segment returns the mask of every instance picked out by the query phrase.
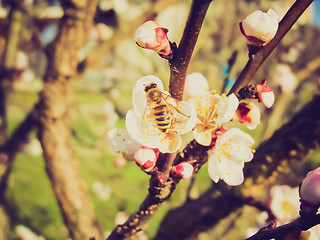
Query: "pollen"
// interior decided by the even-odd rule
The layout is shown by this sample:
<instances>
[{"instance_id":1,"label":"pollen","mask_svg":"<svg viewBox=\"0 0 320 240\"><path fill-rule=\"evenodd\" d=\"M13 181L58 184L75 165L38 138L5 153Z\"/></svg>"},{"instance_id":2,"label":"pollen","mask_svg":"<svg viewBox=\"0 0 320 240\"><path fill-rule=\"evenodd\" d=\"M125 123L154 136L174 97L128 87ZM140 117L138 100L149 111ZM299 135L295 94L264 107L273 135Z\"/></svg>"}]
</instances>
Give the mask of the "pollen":
<instances>
[{"instance_id":1,"label":"pollen","mask_svg":"<svg viewBox=\"0 0 320 240\"><path fill-rule=\"evenodd\" d=\"M117 136L123 136L123 133L121 132L117 132Z\"/></svg>"},{"instance_id":2,"label":"pollen","mask_svg":"<svg viewBox=\"0 0 320 240\"><path fill-rule=\"evenodd\" d=\"M221 93L221 97L224 98L226 97L226 94L223 93L222 95Z\"/></svg>"}]
</instances>

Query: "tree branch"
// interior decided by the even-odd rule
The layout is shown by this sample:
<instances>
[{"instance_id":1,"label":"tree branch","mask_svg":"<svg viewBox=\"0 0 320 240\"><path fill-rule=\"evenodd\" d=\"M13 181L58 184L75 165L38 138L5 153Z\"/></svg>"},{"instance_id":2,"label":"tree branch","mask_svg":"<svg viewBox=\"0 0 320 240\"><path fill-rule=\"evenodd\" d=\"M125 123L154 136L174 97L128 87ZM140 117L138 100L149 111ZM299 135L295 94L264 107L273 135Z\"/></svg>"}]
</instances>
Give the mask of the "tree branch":
<instances>
[{"instance_id":1,"label":"tree branch","mask_svg":"<svg viewBox=\"0 0 320 240\"><path fill-rule=\"evenodd\" d=\"M64 0L62 4L64 11L64 15L60 23L60 27L58 35L54 42L49 47L47 52L48 58L48 63L46 72L44 78L44 85L43 89L40 93L40 98L38 108L38 116L39 126L38 137L41 143L44 155L46 171L50 180L62 214L64 221L69 232L70 238L77 240L89 239L90 237L95 236L102 240L102 235L94 215L94 210L90 200L86 184L80 173L79 166L73 150L70 127L68 123L69 117L68 117L72 102L72 81L75 78L78 61L78 52L83 46L89 31L97 5L97 0L92 1L74 0Z\"/></svg>"},{"instance_id":2,"label":"tree branch","mask_svg":"<svg viewBox=\"0 0 320 240\"><path fill-rule=\"evenodd\" d=\"M173 58L169 61L170 69L170 76L169 91L173 98L181 101L183 96L184 84L187 71L192 54L200 32L201 28L209 6L212 1L210 0L193 0L187 23L181 40L178 48L174 52Z\"/></svg>"},{"instance_id":3,"label":"tree branch","mask_svg":"<svg viewBox=\"0 0 320 240\"><path fill-rule=\"evenodd\" d=\"M260 229L257 233L250 237L245 240L266 240L281 237L289 233L303 231L305 231L318 224L320 224L320 214L316 214L318 215L300 217L296 220L292 222L278 227L272 228L264 228Z\"/></svg>"},{"instance_id":4,"label":"tree branch","mask_svg":"<svg viewBox=\"0 0 320 240\"><path fill-rule=\"evenodd\" d=\"M157 211L164 201L170 197L176 186L180 180L179 178L173 178L169 177L167 181L163 184L160 184L156 174L151 176L149 187L149 192L147 196L136 212L130 216L128 220L123 224L116 227L113 231L108 238L108 240L125 239L129 239L133 235L142 230L145 229L147 223ZM197 172L203 163L204 164L207 160L207 156L208 147L201 146L195 141L191 141L187 146L175 159L175 165L182 161L182 160L191 163L194 167Z\"/></svg>"}]
</instances>

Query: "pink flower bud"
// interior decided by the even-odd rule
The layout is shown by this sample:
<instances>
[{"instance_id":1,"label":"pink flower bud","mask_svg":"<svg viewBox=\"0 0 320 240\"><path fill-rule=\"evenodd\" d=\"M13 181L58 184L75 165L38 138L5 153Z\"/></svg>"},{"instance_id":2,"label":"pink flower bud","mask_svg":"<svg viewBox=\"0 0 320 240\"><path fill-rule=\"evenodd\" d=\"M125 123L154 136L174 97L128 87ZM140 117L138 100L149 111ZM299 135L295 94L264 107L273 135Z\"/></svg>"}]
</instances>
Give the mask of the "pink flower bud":
<instances>
[{"instance_id":1,"label":"pink flower bud","mask_svg":"<svg viewBox=\"0 0 320 240\"><path fill-rule=\"evenodd\" d=\"M157 175L157 178L160 184L163 184L165 180L163 173L159 172Z\"/></svg>"},{"instance_id":2,"label":"pink flower bud","mask_svg":"<svg viewBox=\"0 0 320 240\"><path fill-rule=\"evenodd\" d=\"M156 163L156 161L159 155L159 151L158 149L154 149L143 146L134 154L134 158L136 163L142 170L146 172L150 172L154 167Z\"/></svg>"},{"instance_id":3,"label":"pink flower bud","mask_svg":"<svg viewBox=\"0 0 320 240\"><path fill-rule=\"evenodd\" d=\"M265 45L272 40L276 33L278 29L278 17L276 13L270 8L265 14L260 10L258 10L249 15L239 24L241 32L247 39L248 44L259 46Z\"/></svg>"},{"instance_id":4,"label":"pink flower bud","mask_svg":"<svg viewBox=\"0 0 320 240\"><path fill-rule=\"evenodd\" d=\"M186 162L182 162L172 168L171 173L174 176L179 177L183 179L186 179L191 177L193 173L193 167L190 163Z\"/></svg>"},{"instance_id":5,"label":"pink flower bud","mask_svg":"<svg viewBox=\"0 0 320 240\"><path fill-rule=\"evenodd\" d=\"M169 59L172 57L172 53L170 43L167 37L167 34L168 30L164 28L161 28L156 22L152 21L147 21L138 28L135 33L135 40L138 46L155 51L162 56Z\"/></svg>"},{"instance_id":6,"label":"pink flower bud","mask_svg":"<svg viewBox=\"0 0 320 240\"><path fill-rule=\"evenodd\" d=\"M308 172L306 176L302 182L299 189L301 200L315 206L320 206L320 167L318 167L318 168L312 171Z\"/></svg>"},{"instance_id":7,"label":"pink flower bud","mask_svg":"<svg viewBox=\"0 0 320 240\"><path fill-rule=\"evenodd\" d=\"M261 102L268 108L269 108L273 105L275 98L274 93L272 89L265 85L266 84L266 80L264 78L261 82L261 84L256 85L256 88L258 96L259 102Z\"/></svg>"},{"instance_id":8,"label":"pink flower bud","mask_svg":"<svg viewBox=\"0 0 320 240\"><path fill-rule=\"evenodd\" d=\"M239 104L234 117L233 120L246 124L249 129L253 129L260 123L260 119L261 115L260 114L260 110L258 106L253 103L249 102L250 103L243 102Z\"/></svg>"}]
</instances>

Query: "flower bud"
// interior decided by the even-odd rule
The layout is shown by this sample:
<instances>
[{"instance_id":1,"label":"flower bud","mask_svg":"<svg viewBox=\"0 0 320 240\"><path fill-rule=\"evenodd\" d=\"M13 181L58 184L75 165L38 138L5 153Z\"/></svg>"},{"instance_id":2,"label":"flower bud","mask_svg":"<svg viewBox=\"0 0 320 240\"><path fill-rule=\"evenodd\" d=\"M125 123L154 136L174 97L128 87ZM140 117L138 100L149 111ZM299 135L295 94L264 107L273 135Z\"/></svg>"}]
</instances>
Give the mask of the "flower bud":
<instances>
[{"instance_id":1,"label":"flower bud","mask_svg":"<svg viewBox=\"0 0 320 240\"><path fill-rule=\"evenodd\" d=\"M186 97L199 96L205 93L205 91L208 91L209 89L208 83L205 77L200 73L195 72L195 73L188 74L186 77L184 90L184 94Z\"/></svg>"},{"instance_id":2,"label":"flower bud","mask_svg":"<svg viewBox=\"0 0 320 240\"><path fill-rule=\"evenodd\" d=\"M268 108L269 108L273 105L275 98L273 90L267 86L266 85L266 81L264 78L261 82L261 84L256 85L256 89L259 101L260 102L261 102Z\"/></svg>"},{"instance_id":3,"label":"flower bud","mask_svg":"<svg viewBox=\"0 0 320 240\"><path fill-rule=\"evenodd\" d=\"M190 163L186 162L182 162L172 168L171 173L174 176L179 177L183 179L186 179L191 177L193 173L194 168L193 167Z\"/></svg>"},{"instance_id":4,"label":"flower bud","mask_svg":"<svg viewBox=\"0 0 320 240\"><path fill-rule=\"evenodd\" d=\"M156 161L159 155L159 151L158 149L154 149L143 146L134 154L134 158L136 163L142 170L146 172L150 172L155 167Z\"/></svg>"},{"instance_id":5,"label":"flower bud","mask_svg":"<svg viewBox=\"0 0 320 240\"><path fill-rule=\"evenodd\" d=\"M249 102L250 103L243 102L239 104L234 117L233 120L243 123L250 129L254 129L260 123L260 119L261 115L260 114L260 110L258 106L253 103Z\"/></svg>"},{"instance_id":6,"label":"flower bud","mask_svg":"<svg viewBox=\"0 0 320 240\"><path fill-rule=\"evenodd\" d=\"M260 46L265 45L272 40L276 33L278 29L278 17L276 13L270 8L265 14L260 10L258 10L249 15L239 24L241 32L247 39L248 44L256 46Z\"/></svg>"},{"instance_id":7,"label":"flower bud","mask_svg":"<svg viewBox=\"0 0 320 240\"><path fill-rule=\"evenodd\" d=\"M135 33L135 40L138 46L155 51L162 56L169 59L172 57L172 53L170 43L167 37L167 34L168 30L164 28L161 28L156 22L152 21L147 21L138 28Z\"/></svg>"},{"instance_id":8,"label":"flower bud","mask_svg":"<svg viewBox=\"0 0 320 240\"><path fill-rule=\"evenodd\" d=\"M318 167L318 168L312 171L308 172L306 176L302 182L299 189L301 200L315 206L320 206L320 167Z\"/></svg>"}]
</instances>

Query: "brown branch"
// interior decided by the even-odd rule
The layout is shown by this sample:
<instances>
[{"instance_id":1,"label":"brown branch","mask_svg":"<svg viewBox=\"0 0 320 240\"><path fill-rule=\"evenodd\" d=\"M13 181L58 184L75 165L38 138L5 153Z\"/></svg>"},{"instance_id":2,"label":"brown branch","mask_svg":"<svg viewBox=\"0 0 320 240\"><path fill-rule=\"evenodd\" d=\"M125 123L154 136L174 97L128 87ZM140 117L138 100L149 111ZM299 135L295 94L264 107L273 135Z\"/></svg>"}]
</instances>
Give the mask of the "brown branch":
<instances>
[{"instance_id":1,"label":"brown branch","mask_svg":"<svg viewBox=\"0 0 320 240\"><path fill-rule=\"evenodd\" d=\"M0 145L4 142L6 138L7 122L7 101L8 93L11 89L11 85L13 69L15 65L16 57L16 53L18 49L20 30L21 30L22 16L22 12L17 3L13 1L9 15L10 25L9 23L8 32L6 39L5 46L1 61L0 72Z\"/></svg>"},{"instance_id":2,"label":"brown branch","mask_svg":"<svg viewBox=\"0 0 320 240\"><path fill-rule=\"evenodd\" d=\"M249 59L246 65L238 77L235 83L231 89L228 94L229 95L232 93L238 94L236 93L243 87L247 86L250 82L256 72L271 53L274 50L281 40L291 28L298 19L313 1L314 0L297 0L288 11L281 21L280 21L278 30L274 38L265 46L259 49L257 53L249 55Z\"/></svg>"},{"instance_id":3,"label":"brown branch","mask_svg":"<svg viewBox=\"0 0 320 240\"><path fill-rule=\"evenodd\" d=\"M169 61L170 69L170 76L169 91L173 98L180 100L182 100L184 87L185 78L187 73L188 66L196 43L207 11L210 4L213 0L193 0L187 23L181 40L178 48L174 52L173 58Z\"/></svg>"},{"instance_id":4,"label":"brown branch","mask_svg":"<svg viewBox=\"0 0 320 240\"><path fill-rule=\"evenodd\" d=\"M123 224L116 227L113 231L108 238L108 240L125 239L130 239L131 236L144 229L145 229L146 225L156 212L165 200L166 200L170 197L176 186L179 183L180 179L176 178L169 178L164 184L160 184L157 175L153 175L150 180L149 188L149 192L147 196L136 212L130 216L128 220ZM196 172L200 167L200 165L204 164L207 160L208 155L207 154L208 148L200 145L195 141L193 141L187 145L187 146L175 159L175 165L182 161L187 161L193 165Z\"/></svg>"},{"instance_id":5,"label":"brown branch","mask_svg":"<svg viewBox=\"0 0 320 240\"><path fill-rule=\"evenodd\" d=\"M38 137L41 143L43 150L45 162L45 167L60 208L64 221L69 232L70 238L78 240L90 239L93 235L102 240L102 235L94 216L94 210L88 194L88 190L85 182L80 173L79 164L75 156L72 144L71 129L68 121L68 117L72 102L72 81L76 76L76 70L78 62L78 53L85 43L90 28L97 4L97 0L92 1L64 0L62 4L64 11L64 15L60 23L60 27L58 35L54 42L49 47L47 52L48 58L48 64L44 79L44 85L43 89L40 93L40 98L38 108L39 126Z\"/></svg>"},{"instance_id":6,"label":"brown branch","mask_svg":"<svg viewBox=\"0 0 320 240\"><path fill-rule=\"evenodd\" d=\"M35 126L35 120L34 111L31 111L26 117L24 121L20 124L11 136L6 142L3 146L0 147L0 153L2 153L6 154L8 159L7 160L5 164L5 168L4 172L0 177L0 200L5 197L6 193L7 185L8 181L16 154L17 154L23 145L26 141L28 136L34 128Z\"/></svg>"},{"instance_id":7,"label":"brown branch","mask_svg":"<svg viewBox=\"0 0 320 240\"><path fill-rule=\"evenodd\" d=\"M305 217L301 217L296 220L292 222L278 227L272 228L265 228L261 229L254 235L246 239L247 240L266 240L275 238L276 239L285 235L289 233L297 232L301 231L305 231L318 224L320 224L320 214L317 214L317 215Z\"/></svg>"}]
</instances>

